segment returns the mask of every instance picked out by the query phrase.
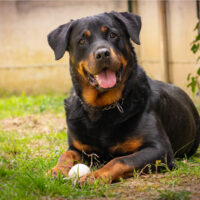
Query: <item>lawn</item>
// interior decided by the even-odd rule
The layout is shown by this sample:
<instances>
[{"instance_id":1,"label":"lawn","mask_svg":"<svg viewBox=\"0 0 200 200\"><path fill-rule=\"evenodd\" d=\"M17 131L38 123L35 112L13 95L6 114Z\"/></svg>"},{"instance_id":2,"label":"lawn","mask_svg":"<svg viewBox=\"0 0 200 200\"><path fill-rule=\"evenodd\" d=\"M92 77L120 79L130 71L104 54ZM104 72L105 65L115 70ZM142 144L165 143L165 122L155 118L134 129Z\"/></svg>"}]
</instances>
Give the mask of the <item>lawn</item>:
<instances>
[{"instance_id":1,"label":"lawn","mask_svg":"<svg viewBox=\"0 0 200 200\"><path fill-rule=\"evenodd\" d=\"M118 183L110 185L101 184L97 182L92 185L85 185L81 188L72 180L59 177L57 179L48 177L45 175L49 168L55 165L60 154L67 149L67 135L63 102L65 96L39 95L41 96L26 96L25 94L20 96L0 97L0 199L11 200L25 199L29 200L42 199L53 199L57 200L66 199L155 199L200 199L200 151L190 159L177 160L177 169L164 173L156 174L158 173L141 174L141 172L133 172L134 177L126 180L122 180Z\"/></svg>"}]
</instances>

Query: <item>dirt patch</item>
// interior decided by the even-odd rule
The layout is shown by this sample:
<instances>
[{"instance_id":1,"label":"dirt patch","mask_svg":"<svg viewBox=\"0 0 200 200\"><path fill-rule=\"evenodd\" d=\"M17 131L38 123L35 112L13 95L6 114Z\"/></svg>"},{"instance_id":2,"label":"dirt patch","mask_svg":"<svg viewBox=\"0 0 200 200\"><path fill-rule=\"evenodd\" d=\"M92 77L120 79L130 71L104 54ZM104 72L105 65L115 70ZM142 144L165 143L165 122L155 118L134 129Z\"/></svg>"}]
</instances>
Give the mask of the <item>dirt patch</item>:
<instances>
[{"instance_id":1,"label":"dirt patch","mask_svg":"<svg viewBox=\"0 0 200 200\"><path fill-rule=\"evenodd\" d=\"M162 173L160 174L153 174L143 175L139 177L135 178L130 178L121 183L117 183L115 184L113 189L109 189L107 194L109 197L109 192L114 193L115 197L100 198L96 198L94 199L102 200L106 199L113 200L117 199L136 200L153 200L157 199L159 200L180 199L187 200L185 199L195 200L199 200L200 198L200 180L197 178L193 178L185 176L181 177L179 177L179 180L175 183L174 184L170 182L170 180L174 180L172 176L169 181L169 182L167 182L169 174L170 173ZM185 198L184 195L187 194L188 192L188 198ZM160 194L162 193L166 194L163 196ZM171 194L175 194L175 192L177 196L173 195Z\"/></svg>"},{"instance_id":2,"label":"dirt patch","mask_svg":"<svg viewBox=\"0 0 200 200\"><path fill-rule=\"evenodd\" d=\"M199 192L200 184L200 180L196 178L186 177L188 176L181 177L180 176L178 181L173 183L173 177L168 180L168 173L163 173L165 174L157 174L145 175L138 178L133 178L129 179L122 184L120 188L121 189L121 195L122 199L139 199L143 200L156 199L162 199L159 191L163 192L164 191L169 191L166 193L172 193L176 192L177 193L181 191L187 192L187 191L191 193L189 197L194 200L200 199L200 190ZM118 189L117 189L119 193L120 190ZM181 198L179 199L183 199L185 198Z\"/></svg>"},{"instance_id":3,"label":"dirt patch","mask_svg":"<svg viewBox=\"0 0 200 200\"><path fill-rule=\"evenodd\" d=\"M66 123L65 118L61 115L56 115L56 116L52 114L44 114L42 115L34 115L23 117L7 119L0 120L0 126L3 131L13 132L13 131L23 135L27 133L32 134L39 134L43 133L48 134L54 132L59 132L63 130L66 130Z\"/></svg>"},{"instance_id":4,"label":"dirt patch","mask_svg":"<svg viewBox=\"0 0 200 200\"><path fill-rule=\"evenodd\" d=\"M33 115L24 117L12 118L0 120L0 129L7 133L9 136L9 133L14 133L14 138L18 138L23 139L27 138L29 142L25 142L26 148L27 149L31 150L32 153L31 153L30 157L34 158L32 157L42 156L44 157L49 154L50 149L54 149L55 151L56 147L58 150L65 147L67 150L67 131L65 118L63 115L59 115L49 114L45 113L47 114L37 115ZM56 138L57 133L60 133L62 130L66 136L66 140L62 140L58 138Z\"/></svg>"}]
</instances>

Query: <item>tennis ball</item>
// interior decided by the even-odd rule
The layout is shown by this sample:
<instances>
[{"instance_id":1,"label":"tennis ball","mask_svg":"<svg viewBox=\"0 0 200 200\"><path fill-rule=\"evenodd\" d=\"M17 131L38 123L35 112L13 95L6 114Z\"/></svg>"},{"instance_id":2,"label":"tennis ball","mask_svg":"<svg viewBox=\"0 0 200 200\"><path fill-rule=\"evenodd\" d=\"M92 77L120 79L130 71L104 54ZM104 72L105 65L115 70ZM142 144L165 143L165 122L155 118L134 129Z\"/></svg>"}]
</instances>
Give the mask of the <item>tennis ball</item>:
<instances>
[{"instance_id":1,"label":"tennis ball","mask_svg":"<svg viewBox=\"0 0 200 200\"><path fill-rule=\"evenodd\" d=\"M77 164L73 166L70 170L68 174L68 177L72 177L70 178L77 177L81 177L86 174L89 173L90 173L90 169L87 165L81 164Z\"/></svg>"}]
</instances>

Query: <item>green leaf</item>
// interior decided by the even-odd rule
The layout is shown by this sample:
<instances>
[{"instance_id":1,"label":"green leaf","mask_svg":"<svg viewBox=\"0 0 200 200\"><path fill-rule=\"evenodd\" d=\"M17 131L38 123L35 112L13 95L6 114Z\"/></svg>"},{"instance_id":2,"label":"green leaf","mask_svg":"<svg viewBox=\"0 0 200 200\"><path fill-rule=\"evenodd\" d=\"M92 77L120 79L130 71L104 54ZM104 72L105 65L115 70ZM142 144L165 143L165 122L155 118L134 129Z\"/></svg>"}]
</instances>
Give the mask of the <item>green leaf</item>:
<instances>
[{"instance_id":1,"label":"green leaf","mask_svg":"<svg viewBox=\"0 0 200 200\"><path fill-rule=\"evenodd\" d=\"M187 86L187 87L191 87L193 94L195 94L197 83L197 81L193 76L191 81Z\"/></svg>"},{"instance_id":2,"label":"green leaf","mask_svg":"<svg viewBox=\"0 0 200 200\"><path fill-rule=\"evenodd\" d=\"M192 78L192 83L191 88L192 86L192 92L195 93L196 86L197 82L195 78L193 76Z\"/></svg>"},{"instance_id":3,"label":"green leaf","mask_svg":"<svg viewBox=\"0 0 200 200\"><path fill-rule=\"evenodd\" d=\"M200 60L200 56L199 56L196 61L197 64Z\"/></svg>"},{"instance_id":4,"label":"green leaf","mask_svg":"<svg viewBox=\"0 0 200 200\"><path fill-rule=\"evenodd\" d=\"M199 45L200 47L199 42L197 45L195 44L192 45L191 50L194 52L192 53L196 53L199 49Z\"/></svg>"},{"instance_id":5,"label":"green leaf","mask_svg":"<svg viewBox=\"0 0 200 200\"><path fill-rule=\"evenodd\" d=\"M189 81L191 76L191 73L189 73L187 77L188 82Z\"/></svg>"},{"instance_id":6,"label":"green leaf","mask_svg":"<svg viewBox=\"0 0 200 200\"><path fill-rule=\"evenodd\" d=\"M196 35L195 39L190 43L193 44L197 43L200 39L200 34L198 34L199 35Z\"/></svg>"},{"instance_id":7,"label":"green leaf","mask_svg":"<svg viewBox=\"0 0 200 200\"><path fill-rule=\"evenodd\" d=\"M200 34L198 34L195 39L194 41L195 43L200 40Z\"/></svg>"},{"instance_id":8,"label":"green leaf","mask_svg":"<svg viewBox=\"0 0 200 200\"><path fill-rule=\"evenodd\" d=\"M194 30L194 31L198 29L199 27L199 22L198 22L195 27Z\"/></svg>"},{"instance_id":9,"label":"green leaf","mask_svg":"<svg viewBox=\"0 0 200 200\"><path fill-rule=\"evenodd\" d=\"M200 66L198 70L197 69L197 74L200 75Z\"/></svg>"}]
</instances>

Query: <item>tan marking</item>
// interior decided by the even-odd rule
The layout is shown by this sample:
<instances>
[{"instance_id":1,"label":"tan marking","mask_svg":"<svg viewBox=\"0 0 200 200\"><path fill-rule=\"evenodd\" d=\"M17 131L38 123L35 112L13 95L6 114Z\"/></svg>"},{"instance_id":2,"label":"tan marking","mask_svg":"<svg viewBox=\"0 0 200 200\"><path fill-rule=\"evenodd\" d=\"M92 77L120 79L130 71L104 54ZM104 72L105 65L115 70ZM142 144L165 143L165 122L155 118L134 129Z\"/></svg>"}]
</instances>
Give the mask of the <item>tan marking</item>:
<instances>
[{"instance_id":1,"label":"tan marking","mask_svg":"<svg viewBox=\"0 0 200 200\"><path fill-rule=\"evenodd\" d=\"M90 86L86 87L83 88L82 95L85 102L95 107L102 107L106 105L112 104L112 103L116 102L121 99L122 95L123 87L124 89L124 84L122 84L117 87L118 88L113 88L113 89L107 92L101 94L94 88Z\"/></svg>"},{"instance_id":2,"label":"tan marking","mask_svg":"<svg viewBox=\"0 0 200 200\"><path fill-rule=\"evenodd\" d=\"M118 58L119 56L120 61L123 65L124 69L127 65L127 61L124 57L123 55L119 55Z\"/></svg>"},{"instance_id":3,"label":"tan marking","mask_svg":"<svg viewBox=\"0 0 200 200\"><path fill-rule=\"evenodd\" d=\"M73 65L75 62L75 61L73 56L70 56L70 60Z\"/></svg>"},{"instance_id":4,"label":"tan marking","mask_svg":"<svg viewBox=\"0 0 200 200\"><path fill-rule=\"evenodd\" d=\"M124 88L124 81L126 80L122 80L122 81L118 87L112 89L104 93L100 93L97 89L87 84L83 86L82 96L85 102L90 105L96 107L102 107L113 103L116 102L121 99L123 90ZM112 48L110 49L111 53L112 59L120 60L120 61L125 67L127 64L127 62L123 56L119 55L117 57L117 55ZM88 59L89 63L94 63L92 54L90 54ZM83 65L88 72L92 74L89 70L88 65L88 61L85 65L84 63Z\"/></svg>"},{"instance_id":5,"label":"tan marking","mask_svg":"<svg viewBox=\"0 0 200 200\"><path fill-rule=\"evenodd\" d=\"M88 72L91 74L92 74L89 68L89 62L90 64L90 65L94 65L94 58L92 53L90 53L87 60L83 60L78 63L78 67L77 69L79 73L84 79L84 80L88 80L87 79L83 70L83 68Z\"/></svg>"},{"instance_id":6,"label":"tan marking","mask_svg":"<svg viewBox=\"0 0 200 200\"><path fill-rule=\"evenodd\" d=\"M95 63L94 57L92 52L91 52L88 57L88 62L91 64L89 65L94 65ZM89 70L89 68L86 69Z\"/></svg>"},{"instance_id":7,"label":"tan marking","mask_svg":"<svg viewBox=\"0 0 200 200\"><path fill-rule=\"evenodd\" d=\"M111 57L114 58L118 57L117 56L114 50L112 49L114 48L110 48Z\"/></svg>"},{"instance_id":8,"label":"tan marking","mask_svg":"<svg viewBox=\"0 0 200 200\"><path fill-rule=\"evenodd\" d=\"M82 143L76 140L73 140L73 145L77 150L86 152L90 152L96 150L97 148L86 144L82 144Z\"/></svg>"},{"instance_id":9,"label":"tan marking","mask_svg":"<svg viewBox=\"0 0 200 200\"><path fill-rule=\"evenodd\" d=\"M67 151L61 154L60 158L58 160L57 166L62 166L74 164L74 162L79 162L81 159L81 157L79 153L75 151L71 150L70 150L68 151Z\"/></svg>"},{"instance_id":10,"label":"tan marking","mask_svg":"<svg viewBox=\"0 0 200 200\"><path fill-rule=\"evenodd\" d=\"M68 173L72 166L81 161L81 155L77 152L72 150L68 150L70 151L67 151L61 154L60 158L59 158L56 166L50 170L49 171L47 174L48 175L56 176L60 173L64 175L64 176L68 176Z\"/></svg>"},{"instance_id":11,"label":"tan marking","mask_svg":"<svg viewBox=\"0 0 200 200\"><path fill-rule=\"evenodd\" d=\"M102 107L113 103L116 102L121 99L123 90L124 88L124 83L126 78L125 76L121 79L123 79L119 85L115 88L106 92L100 92L94 87L89 84L84 72L83 69L85 69L88 73L93 74L95 73L95 70L90 69L89 66L94 66L95 64L94 58L92 53L90 53L87 60L84 60L79 63L77 69L79 73L83 78L84 82L81 83L83 88L82 93L83 100L88 104L95 107ZM114 50L111 47L110 52L111 50L111 56L113 61L118 68L120 68L121 63L124 67L128 64L127 63L126 59L120 54L116 54Z\"/></svg>"},{"instance_id":12,"label":"tan marking","mask_svg":"<svg viewBox=\"0 0 200 200\"><path fill-rule=\"evenodd\" d=\"M120 61L121 64L122 62L123 67L126 67L127 65L127 61L124 57L123 55L119 54L118 54L111 48L110 47L111 57L113 59L115 59Z\"/></svg>"},{"instance_id":13,"label":"tan marking","mask_svg":"<svg viewBox=\"0 0 200 200\"><path fill-rule=\"evenodd\" d=\"M77 70L83 79L86 80L86 79L83 69L83 65L80 63L78 66Z\"/></svg>"},{"instance_id":14,"label":"tan marking","mask_svg":"<svg viewBox=\"0 0 200 200\"><path fill-rule=\"evenodd\" d=\"M88 61L82 61L78 64L78 68L77 69L79 73L84 80L88 80L87 79L83 70L84 67L87 71L88 69Z\"/></svg>"},{"instance_id":15,"label":"tan marking","mask_svg":"<svg viewBox=\"0 0 200 200\"><path fill-rule=\"evenodd\" d=\"M95 171L94 172L84 176L80 179L80 182L81 184L85 182L86 181L90 183L94 181L95 179L99 179L104 180L104 182L110 183L114 181L119 181L121 177L122 178L127 178L132 176L133 175L132 170L133 172L133 168L132 167L121 162L116 159L118 158L116 158L107 163L104 167Z\"/></svg>"},{"instance_id":16,"label":"tan marking","mask_svg":"<svg viewBox=\"0 0 200 200\"><path fill-rule=\"evenodd\" d=\"M106 26L102 26L101 29L101 31L105 33L108 29Z\"/></svg>"},{"instance_id":17,"label":"tan marking","mask_svg":"<svg viewBox=\"0 0 200 200\"><path fill-rule=\"evenodd\" d=\"M86 30L84 34L88 37L92 36L91 35L91 32L88 30Z\"/></svg>"},{"instance_id":18,"label":"tan marking","mask_svg":"<svg viewBox=\"0 0 200 200\"><path fill-rule=\"evenodd\" d=\"M126 153L131 152L133 153L137 151L138 149L142 144L142 139L132 139L128 140L122 143L118 143L118 144L109 148L110 151L113 152L119 152Z\"/></svg>"},{"instance_id":19,"label":"tan marking","mask_svg":"<svg viewBox=\"0 0 200 200\"><path fill-rule=\"evenodd\" d=\"M130 53L130 49L128 44L126 44L125 48L126 46L126 50L129 54Z\"/></svg>"}]
</instances>

